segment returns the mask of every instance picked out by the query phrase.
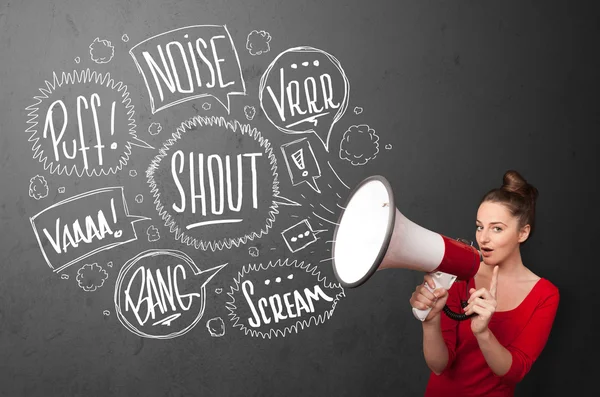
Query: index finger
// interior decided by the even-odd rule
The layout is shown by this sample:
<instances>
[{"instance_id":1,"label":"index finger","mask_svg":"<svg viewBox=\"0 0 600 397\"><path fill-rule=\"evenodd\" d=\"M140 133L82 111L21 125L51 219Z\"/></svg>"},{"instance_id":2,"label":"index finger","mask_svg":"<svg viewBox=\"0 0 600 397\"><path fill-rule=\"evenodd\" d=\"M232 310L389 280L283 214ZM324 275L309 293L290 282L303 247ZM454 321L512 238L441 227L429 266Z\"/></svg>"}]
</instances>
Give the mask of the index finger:
<instances>
[{"instance_id":1,"label":"index finger","mask_svg":"<svg viewBox=\"0 0 600 397\"><path fill-rule=\"evenodd\" d=\"M489 291L492 296L495 300L496 296L496 294L498 278L498 266L495 266L493 270L493 271L490 288Z\"/></svg>"}]
</instances>

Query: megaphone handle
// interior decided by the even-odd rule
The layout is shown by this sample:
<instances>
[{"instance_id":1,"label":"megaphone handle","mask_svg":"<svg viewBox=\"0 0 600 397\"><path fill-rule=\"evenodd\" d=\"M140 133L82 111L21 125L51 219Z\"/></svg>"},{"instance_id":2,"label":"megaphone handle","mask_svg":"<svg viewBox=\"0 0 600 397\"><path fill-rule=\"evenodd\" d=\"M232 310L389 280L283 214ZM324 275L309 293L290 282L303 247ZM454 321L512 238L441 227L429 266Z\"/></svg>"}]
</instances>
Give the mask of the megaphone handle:
<instances>
[{"instance_id":1,"label":"megaphone handle","mask_svg":"<svg viewBox=\"0 0 600 397\"><path fill-rule=\"evenodd\" d=\"M439 272L428 273L432 276L436 288L432 289L427 283L425 286L428 290L432 292L438 288L443 288L447 290L452 286L457 277L453 275L447 273ZM419 321L424 321L432 308L429 308L422 310L413 307L412 310L414 315Z\"/></svg>"}]
</instances>

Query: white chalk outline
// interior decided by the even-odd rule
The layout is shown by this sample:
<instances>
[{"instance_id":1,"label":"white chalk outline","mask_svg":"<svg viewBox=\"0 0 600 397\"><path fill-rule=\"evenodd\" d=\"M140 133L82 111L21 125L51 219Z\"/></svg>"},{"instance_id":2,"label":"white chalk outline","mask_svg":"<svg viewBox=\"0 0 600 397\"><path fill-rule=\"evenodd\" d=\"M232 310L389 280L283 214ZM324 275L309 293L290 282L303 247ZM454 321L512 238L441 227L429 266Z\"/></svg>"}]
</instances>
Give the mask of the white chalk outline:
<instances>
[{"instance_id":1,"label":"white chalk outline","mask_svg":"<svg viewBox=\"0 0 600 397\"><path fill-rule=\"evenodd\" d=\"M344 133L340 142L339 159L345 160L349 162L354 166L361 166L366 164L376 158L379 151L379 137L376 132L373 128L366 124L362 124L358 125L351 125ZM360 130L361 127L366 127L368 134L374 136L376 140L372 141L372 142L376 149L372 157L368 158L362 162L354 162L357 158L356 156L354 156L346 150L342 149L344 142L349 138L346 138L350 135L352 127ZM342 158L342 152L350 155ZM363 154L358 158L362 160Z\"/></svg>"},{"instance_id":2,"label":"white chalk outline","mask_svg":"<svg viewBox=\"0 0 600 397\"><path fill-rule=\"evenodd\" d=\"M28 192L30 198L34 198L35 200L39 200L47 197L49 193L49 187L47 181L43 175L36 174L34 177L30 178L30 182ZM35 191L38 185L42 184L45 188L45 194L38 195L37 196ZM40 181L40 183L38 183L34 182L34 178L35 179Z\"/></svg>"},{"instance_id":3,"label":"white chalk outline","mask_svg":"<svg viewBox=\"0 0 600 397\"><path fill-rule=\"evenodd\" d=\"M111 249L117 246L129 243L129 242L137 240L137 233L135 227L132 227L133 231L133 238L120 242L116 242L97 248L90 252L74 259L56 269L52 265L47 256L43 246L35 224L35 219L42 214L54 208L76 200L107 191L120 189L122 198L125 215L126 219L132 219L129 223L132 225L137 222L143 220L150 220L151 218L130 215L124 193L123 187L105 187L76 195L56 203L48 207L30 218L30 222L42 254L46 262L53 272L57 273L69 266L99 252Z\"/></svg>"},{"instance_id":4,"label":"white chalk outline","mask_svg":"<svg viewBox=\"0 0 600 397\"><path fill-rule=\"evenodd\" d=\"M256 113L256 109L255 107L250 105L247 105L243 108L246 119L250 121L255 117ZM248 110L252 109L253 111L253 113L251 117L249 116L248 111Z\"/></svg>"},{"instance_id":5,"label":"white chalk outline","mask_svg":"<svg viewBox=\"0 0 600 397\"><path fill-rule=\"evenodd\" d=\"M261 77L259 88L259 100L261 108L269 121L280 131L289 134L301 134L312 133L317 136L324 146L326 151L329 152L329 141L333 127L345 113L348 105L350 93L350 86L349 81L339 61L332 55L322 50L308 46L300 46L288 49L280 53L271 63ZM302 130L304 131L291 130L286 128L280 127L270 118L263 105L263 94L269 73L281 56L289 52L316 52L325 55L339 71L343 79L345 92L343 98L340 108L334 117L329 129L325 141L312 129Z\"/></svg>"},{"instance_id":6,"label":"white chalk outline","mask_svg":"<svg viewBox=\"0 0 600 397\"><path fill-rule=\"evenodd\" d=\"M225 327L225 323L221 317L219 316L220 317L215 317L211 319L207 320L206 324L207 330L208 328L209 334L213 337L221 337L225 335L226 331ZM221 334L217 333L213 333L210 328L209 325L210 322L217 319L221 320L221 322L223 325L223 333Z\"/></svg>"},{"instance_id":7,"label":"white chalk outline","mask_svg":"<svg viewBox=\"0 0 600 397\"><path fill-rule=\"evenodd\" d=\"M298 333L300 329L308 328L312 323L316 326L323 323L331 317L340 299L345 296L344 288L338 283L329 283L324 275L322 276L316 265L311 268L311 264L302 262L298 263L296 259L289 263L287 258L282 261L280 258L274 264L271 260L267 265L261 264L246 264L234 279L234 283L227 294L232 300L225 303L226 309L230 312L228 315L233 323L232 328L238 328L243 331L245 335L249 334L254 337L262 337L263 339L281 336L282 337L293 332ZM295 268L303 270L315 277L320 285L328 289L338 289L342 292L337 293L333 300L331 309L324 312L320 315L313 315L309 318L304 320L297 320L295 324L279 329L272 329L266 332L251 329L240 323L240 319L235 312L237 308L234 294L240 291L241 279L251 272L265 271L272 267L275 268L278 266L294 266Z\"/></svg>"},{"instance_id":8,"label":"white chalk outline","mask_svg":"<svg viewBox=\"0 0 600 397\"><path fill-rule=\"evenodd\" d=\"M108 272L96 263L92 264L85 264L77 271L77 275L76 279L78 286L86 292L93 292L97 290L103 286L105 282L108 277ZM90 288L84 286L80 283L80 279L85 276L80 272L85 271L85 268L89 268L90 271L94 271L95 266L99 269L98 273L103 273L106 277L102 278L102 281L100 285L94 285Z\"/></svg>"},{"instance_id":9,"label":"white chalk outline","mask_svg":"<svg viewBox=\"0 0 600 397\"><path fill-rule=\"evenodd\" d=\"M99 37L95 37L97 38L89 45L89 49L90 57L92 61L98 64L102 64L109 63L114 57L114 47L111 43L111 42L105 39L100 39ZM93 56L92 52L94 44L95 43L101 43L106 47L111 49L111 55L108 60L103 60L95 59Z\"/></svg>"},{"instance_id":10,"label":"white chalk outline","mask_svg":"<svg viewBox=\"0 0 600 397\"><path fill-rule=\"evenodd\" d=\"M200 321L203 316L206 304L206 286L214 276L228 264L219 265L206 270L200 270L191 257L181 251L170 249L150 249L140 253L126 262L121 269L115 284L114 303L117 317L123 326L136 335L152 339L171 339L183 335L191 330ZM199 276L200 274L212 272L212 274L205 280L200 288L201 299L201 307L196 318L192 323L182 330L166 335L151 335L141 331L131 324L121 311L120 300L120 292L123 279L131 267L135 265L139 260L148 257L152 257L165 254L174 256L181 260L191 268L195 276Z\"/></svg>"},{"instance_id":11,"label":"white chalk outline","mask_svg":"<svg viewBox=\"0 0 600 397\"><path fill-rule=\"evenodd\" d=\"M54 71L52 82L45 80L46 88L39 88L41 95L33 96L34 102L26 108L29 127L24 131L30 134L28 141L32 143L33 157L43 164L43 168L51 174L56 173L60 176L63 172L70 176L73 172L80 177L85 173L88 177L95 176L115 174L127 164L131 153L131 146L137 146L142 148L155 149L137 137L136 130L135 113L127 87L121 81L115 82L108 72L104 74L92 71L88 68L80 71L75 70L71 73L61 72L60 78ZM77 83L93 83L101 85L121 93L122 101L127 111L129 129L127 133L131 136L126 141L124 153L120 155L118 166L109 167L108 171L102 168L99 172L94 168L91 172L87 170L77 170L77 163L68 170L66 165L62 166L58 162L55 166L53 161L48 162L48 157L42 148L37 135L38 115L39 106L43 100L48 99L55 90L57 86L60 87L64 84L74 84Z\"/></svg>"},{"instance_id":12,"label":"white chalk outline","mask_svg":"<svg viewBox=\"0 0 600 397\"><path fill-rule=\"evenodd\" d=\"M228 121L223 117L197 115L183 122L163 145L159 150L159 154L154 157L146 171L147 182L150 187L150 191L154 199L155 208L159 215L164 221L164 225L175 235L175 239L189 246L205 251L209 249L213 251L217 250L230 249L234 246L238 247L250 240L258 239L267 234L275 221L279 205L301 206L299 204L281 196L279 190L279 181L277 169L277 161L269 140L263 137L260 131L248 124L241 124L238 120ZM223 127L231 132L238 132L251 138L258 142L268 156L273 177L272 190L272 201L267 215L266 224L258 233L254 231L243 236L232 238L226 238L206 242L195 237L187 235L184 227L178 226L172 214L166 209L160 198L161 194L154 178L154 173L158 169L163 158L167 156L168 152L174 144L181 139L182 135L186 133L194 127L194 130L204 126L211 127L216 126ZM194 131L195 135L201 132Z\"/></svg>"},{"instance_id":13,"label":"white chalk outline","mask_svg":"<svg viewBox=\"0 0 600 397\"><path fill-rule=\"evenodd\" d=\"M162 110L179 104L188 101L208 96L214 97L227 111L230 115L230 95L247 95L246 91L245 82L242 72L238 54L236 47L226 25L192 25L190 26L182 27L158 34L142 41L131 48L129 52L133 59L139 72L142 74L149 96L152 115ZM225 31L228 37L236 59L240 78L243 91L239 92L227 92L227 106L215 95L208 93L200 94L183 98L155 109L154 99L152 93L149 87L147 78L139 64L133 50L137 47L160 36L166 35L180 30L192 28L196 28L199 27L210 27L223 28Z\"/></svg>"},{"instance_id":14,"label":"white chalk outline","mask_svg":"<svg viewBox=\"0 0 600 397\"><path fill-rule=\"evenodd\" d=\"M305 248L311 244L317 241L316 235L317 233L315 232L307 219L305 219L289 227L281 232L281 235L289 250L293 253L301 250ZM293 249L288 241L285 236L285 233L301 224L304 223L310 232L313 238L312 240L308 241L302 246L296 249Z\"/></svg>"},{"instance_id":15,"label":"white chalk outline","mask_svg":"<svg viewBox=\"0 0 600 397\"><path fill-rule=\"evenodd\" d=\"M250 54L250 55L254 56L258 56L268 52L270 51L270 44L269 44L272 38L272 37L269 32L268 32L264 30L259 31L255 30L253 30L248 34L246 44L246 48ZM261 35L261 32L265 32L268 37L265 41L267 48L265 51L261 51L258 53L253 53L252 48L248 46L251 44L250 37L255 33L260 36L264 38L265 37Z\"/></svg>"},{"instance_id":16,"label":"white chalk outline","mask_svg":"<svg viewBox=\"0 0 600 397\"><path fill-rule=\"evenodd\" d=\"M294 141L281 145L280 149L281 149L283 156L287 166L287 170L291 181L293 186L297 186L301 183L305 183L311 187L314 191L320 194L321 192L317 184L316 179L322 176L319 163L315 155L309 140L305 137ZM315 162L317 169L318 175L305 179L300 180L299 182L295 182L295 179L288 158L291 154L286 153L285 148L298 143L306 139L308 148ZM312 184L308 181L312 179ZM307 155L304 157L308 157Z\"/></svg>"}]
</instances>

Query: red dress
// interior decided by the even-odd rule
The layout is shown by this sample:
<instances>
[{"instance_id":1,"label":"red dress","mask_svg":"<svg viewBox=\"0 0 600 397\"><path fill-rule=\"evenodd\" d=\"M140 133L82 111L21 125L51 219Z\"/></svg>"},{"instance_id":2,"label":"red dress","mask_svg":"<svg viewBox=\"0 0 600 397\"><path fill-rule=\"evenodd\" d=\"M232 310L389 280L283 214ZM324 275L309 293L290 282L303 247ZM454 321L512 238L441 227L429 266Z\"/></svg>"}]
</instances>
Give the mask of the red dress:
<instances>
[{"instance_id":1,"label":"red dress","mask_svg":"<svg viewBox=\"0 0 600 397\"><path fill-rule=\"evenodd\" d=\"M548 279L540 278L519 306L512 310L494 313L488 327L497 339L512 355L512 364L508 372L502 376L496 376L489 367L470 328L470 319L463 321L456 321L441 313L441 326L443 337L448 348L449 358L447 366L439 376L431 373L425 394L426 397L468 397L473 396L498 397L513 396L516 384L526 375L546 344L558 308L559 296L558 289ZM461 313L460 300L468 300L468 290L474 286L473 280L469 280L467 287L464 282L457 282L450 288L447 306L457 313Z\"/></svg>"}]
</instances>

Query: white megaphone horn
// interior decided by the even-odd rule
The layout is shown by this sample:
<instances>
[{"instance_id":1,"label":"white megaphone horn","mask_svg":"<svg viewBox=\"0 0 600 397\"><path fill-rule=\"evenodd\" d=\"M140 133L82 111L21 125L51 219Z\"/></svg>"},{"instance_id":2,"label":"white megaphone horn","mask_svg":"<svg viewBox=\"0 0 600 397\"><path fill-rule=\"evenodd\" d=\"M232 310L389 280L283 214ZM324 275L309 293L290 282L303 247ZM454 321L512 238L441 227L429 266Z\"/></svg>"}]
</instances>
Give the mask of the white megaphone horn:
<instances>
[{"instance_id":1,"label":"white megaphone horn","mask_svg":"<svg viewBox=\"0 0 600 397\"><path fill-rule=\"evenodd\" d=\"M334 234L332 263L335 276L344 287L354 288L366 282L377 270L389 268L402 268L423 271L432 274L437 288L449 289L456 279L467 280L473 277L478 271L481 259L479 251L471 245L428 230L407 219L395 206L393 193L389 182L383 176L377 175L366 178L352 191L341 214ZM470 317L462 313L455 313L445 306L444 313L455 320L463 320ZM431 309L421 310L413 308L414 316L423 322Z\"/></svg>"}]
</instances>

